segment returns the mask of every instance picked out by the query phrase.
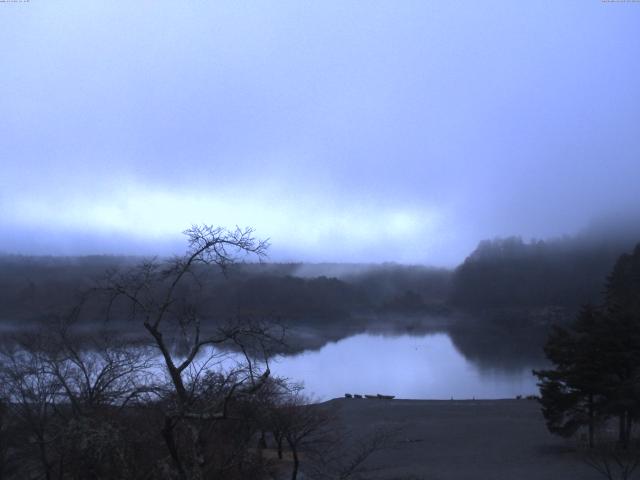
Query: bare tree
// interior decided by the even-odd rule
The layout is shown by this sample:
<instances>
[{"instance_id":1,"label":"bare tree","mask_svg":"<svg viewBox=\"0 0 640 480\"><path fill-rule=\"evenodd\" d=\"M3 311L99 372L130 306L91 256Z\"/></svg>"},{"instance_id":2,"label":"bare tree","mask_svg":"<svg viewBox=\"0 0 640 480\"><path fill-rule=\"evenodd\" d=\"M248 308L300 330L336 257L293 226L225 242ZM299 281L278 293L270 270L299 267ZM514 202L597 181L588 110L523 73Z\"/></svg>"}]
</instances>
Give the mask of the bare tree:
<instances>
[{"instance_id":1,"label":"bare tree","mask_svg":"<svg viewBox=\"0 0 640 480\"><path fill-rule=\"evenodd\" d=\"M61 317L43 323L36 330L17 335L5 343L0 355L0 383L3 395L7 400L7 418L14 426L13 455L21 458L20 476L27 478L86 478L89 470L95 475L103 469L117 476L128 470L124 457L131 444L123 441L124 436L122 424L114 413L154 388L150 381L152 366L147 350L139 347L127 348L109 331L95 331L89 334L79 332L74 317Z\"/></svg>"},{"instance_id":2,"label":"bare tree","mask_svg":"<svg viewBox=\"0 0 640 480\"><path fill-rule=\"evenodd\" d=\"M46 344L42 336L29 336L28 340L18 343L7 344L2 349L0 363L0 383L3 389L3 394L11 408L11 413L15 421L19 423L24 434L20 442L20 447L16 453L26 465L27 470L35 470L39 468L32 463L35 458L44 479L51 480L54 469L54 463L51 452L51 446L56 439L55 432L51 427L55 420L56 401L62 389L56 377L48 371L48 366L42 355L37 354Z\"/></svg>"},{"instance_id":3,"label":"bare tree","mask_svg":"<svg viewBox=\"0 0 640 480\"><path fill-rule=\"evenodd\" d=\"M298 388L293 387L282 395L271 397L272 405L267 416L267 429L272 433L277 446L279 460L283 459L283 448L282 441L286 443L292 462L291 479L296 480L303 469L306 478L322 480L346 480L360 478L366 473L372 473L366 464L375 453L390 446L398 432L395 428L381 428L357 438L348 434L344 429L337 411L331 405L315 403Z\"/></svg>"},{"instance_id":4,"label":"bare tree","mask_svg":"<svg viewBox=\"0 0 640 480\"><path fill-rule=\"evenodd\" d=\"M623 449L620 444L605 443L592 448L585 452L584 457L585 463L609 480L630 480L640 464L640 449L638 445L632 444Z\"/></svg>"},{"instance_id":5,"label":"bare tree","mask_svg":"<svg viewBox=\"0 0 640 480\"><path fill-rule=\"evenodd\" d=\"M310 452L311 462L310 477L319 480L350 480L366 478L376 469L369 466L371 457L380 451L391 447L399 431L396 427L382 427L375 430L366 435L356 437L341 428L335 421L328 437L324 442L318 442Z\"/></svg>"},{"instance_id":6,"label":"bare tree","mask_svg":"<svg viewBox=\"0 0 640 480\"><path fill-rule=\"evenodd\" d=\"M321 441L321 436L327 429L332 418L329 411L325 408L312 404L310 399L304 395L298 390L276 401L270 410L268 418L268 427L277 442L278 456L282 460L282 441L286 441L292 456L293 465L291 475L291 480L296 480L300 466L300 452L307 447Z\"/></svg>"},{"instance_id":7,"label":"bare tree","mask_svg":"<svg viewBox=\"0 0 640 480\"><path fill-rule=\"evenodd\" d=\"M265 423L267 405L273 404L271 397L282 393L287 387L271 377L269 358L275 345L281 350L283 330L259 319L230 319L212 322L202 307L213 272L226 272L231 264L250 254L261 260L268 244L253 239L251 229L230 231L206 226L186 230L189 243L186 255L166 260L151 259L126 270L108 272L101 286L82 296L70 315L49 318L37 331L21 334L4 343L0 356L0 396L6 409L0 409L0 455L5 451L5 424L20 427L10 447L12 456L23 459L16 477L36 479L137 478L224 479L258 478L265 471L252 446ZM116 312L138 321L148 341L133 343L113 328L114 322L95 325L96 300L107 300L107 320ZM80 320L81 314L91 316L91 329Z\"/></svg>"},{"instance_id":8,"label":"bare tree","mask_svg":"<svg viewBox=\"0 0 640 480\"><path fill-rule=\"evenodd\" d=\"M265 256L268 242L254 239L252 228L228 230L205 225L192 227L184 232L188 240L188 248L185 255L164 261L150 260L123 272L110 272L101 288L109 295L110 311L114 305L126 306L130 318L139 321L150 336L162 359L163 367L168 377L164 403L165 418L162 434L178 476L183 480L203 478L209 454L205 451L206 440L203 435L211 422L229 418L232 403L256 394L266 382L270 375L268 364L269 343L280 339L265 322L232 320L223 324L210 322L206 331L202 325L203 313L200 307L201 296L207 293L204 287L212 266L225 273L230 265L249 255L260 260ZM224 366L229 364L229 349L233 349L234 364L224 372ZM182 346L179 351L173 345L179 340ZM219 375L210 375L211 370L218 371Z\"/></svg>"},{"instance_id":9,"label":"bare tree","mask_svg":"<svg viewBox=\"0 0 640 480\"><path fill-rule=\"evenodd\" d=\"M151 393L155 393L156 385L155 373L157 369L154 351L141 345L132 345L122 341L117 332L106 328L96 328L89 334L82 334L77 331L77 317L62 318L46 329L46 343L38 353L46 366L45 371L56 378L61 389L62 401L69 405L71 415L82 415L105 406L123 408L138 397Z\"/></svg>"},{"instance_id":10,"label":"bare tree","mask_svg":"<svg viewBox=\"0 0 640 480\"><path fill-rule=\"evenodd\" d=\"M18 469L17 452L18 442L23 439L19 438L16 422L12 415L11 408L11 402L9 398L5 397L7 393L5 385L0 385L0 479L5 479L14 478Z\"/></svg>"}]
</instances>

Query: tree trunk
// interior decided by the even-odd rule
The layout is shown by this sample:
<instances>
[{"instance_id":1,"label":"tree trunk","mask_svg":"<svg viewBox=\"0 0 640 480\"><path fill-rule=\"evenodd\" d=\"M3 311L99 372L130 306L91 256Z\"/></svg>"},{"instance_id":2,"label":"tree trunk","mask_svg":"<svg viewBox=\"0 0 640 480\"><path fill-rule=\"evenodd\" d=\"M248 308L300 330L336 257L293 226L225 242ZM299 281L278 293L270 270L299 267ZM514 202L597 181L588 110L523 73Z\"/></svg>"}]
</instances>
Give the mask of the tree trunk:
<instances>
[{"instance_id":1,"label":"tree trunk","mask_svg":"<svg viewBox=\"0 0 640 480\"><path fill-rule=\"evenodd\" d=\"M200 480L204 477L205 455L200 430L196 424L193 421L188 424L192 439L193 457L193 463L190 480Z\"/></svg>"},{"instance_id":2,"label":"tree trunk","mask_svg":"<svg viewBox=\"0 0 640 480\"><path fill-rule=\"evenodd\" d=\"M179 474L180 480L189 480L187 476L181 461L175 441L173 434L173 430L174 426L172 419L169 417L165 417L164 427L161 432L166 444L169 451L170 455Z\"/></svg>"},{"instance_id":3,"label":"tree trunk","mask_svg":"<svg viewBox=\"0 0 640 480\"><path fill-rule=\"evenodd\" d=\"M594 425L595 421L594 418L593 395L589 395L589 399L588 414L589 415L588 434L589 435L588 442L589 449L594 449Z\"/></svg>"},{"instance_id":4,"label":"tree trunk","mask_svg":"<svg viewBox=\"0 0 640 480\"><path fill-rule=\"evenodd\" d=\"M58 479L60 480L64 479L65 472L64 471L64 464L65 460L64 455L60 455L59 459L58 472Z\"/></svg>"},{"instance_id":5,"label":"tree trunk","mask_svg":"<svg viewBox=\"0 0 640 480\"><path fill-rule=\"evenodd\" d=\"M278 457L281 461L283 458L283 438L280 436L278 436L276 440L277 440L277 449Z\"/></svg>"},{"instance_id":6,"label":"tree trunk","mask_svg":"<svg viewBox=\"0 0 640 480\"><path fill-rule=\"evenodd\" d=\"M293 460L293 468L292 473L291 480L297 480L297 475L299 468L299 459L298 455L296 442L291 439L292 438L287 437L287 442L290 448L292 454Z\"/></svg>"},{"instance_id":7,"label":"tree trunk","mask_svg":"<svg viewBox=\"0 0 640 480\"><path fill-rule=\"evenodd\" d=\"M263 430L261 430L259 439L258 440L258 449L262 450L263 449L267 448L267 445L265 431Z\"/></svg>"},{"instance_id":8,"label":"tree trunk","mask_svg":"<svg viewBox=\"0 0 640 480\"><path fill-rule=\"evenodd\" d=\"M619 443L622 449L626 450L629 444L628 423L628 412L624 411L619 416Z\"/></svg>"},{"instance_id":9,"label":"tree trunk","mask_svg":"<svg viewBox=\"0 0 640 480\"><path fill-rule=\"evenodd\" d=\"M48 461L47 456L46 450L45 441L42 437L38 438L40 459L42 464L45 476L45 480L51 480L51 467Z\"/></svg>"},{"instance_id":10,"label":"tree trunk","mask_svg":"<svg viewBox=\"0 0 640 480\"><path fill-rule=\"evenodd\" d=\"M297 448L295 446L291 446L291 450L293 458L293 468L291 480L296 480L299 467L299 460L297 452Z\"/></svg>"}]
</instances>

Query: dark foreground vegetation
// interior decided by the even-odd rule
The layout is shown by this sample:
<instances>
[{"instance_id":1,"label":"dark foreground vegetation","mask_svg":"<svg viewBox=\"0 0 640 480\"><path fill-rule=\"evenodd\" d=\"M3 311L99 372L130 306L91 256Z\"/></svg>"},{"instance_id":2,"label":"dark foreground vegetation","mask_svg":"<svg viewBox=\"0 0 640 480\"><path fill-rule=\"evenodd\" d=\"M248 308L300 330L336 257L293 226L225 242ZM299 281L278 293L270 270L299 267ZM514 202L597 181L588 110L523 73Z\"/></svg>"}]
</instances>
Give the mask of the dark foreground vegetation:
<instances>
[{"instance_id":1,"label":"dark foreground vegetation","mask_svg":"<svg viewBox=\"0 0 640 480\"><path fill-rule=\"evenodd\" d=\"M253 239L251 230L228 231L206 226L186 230L189 246L185 256L163 261L150 260L108 272L98 284L78 297L76 306L66 315L50 315L35 328L5 336L0 354L0 479L223 479L296 478L303 456L307 478L352 478L368 456L383 445L386 433L344 444L348 436L332 426L332 413L328 408L310 404L295 384L270 376L269 357L284 341L282 328L259 319L240 317L202 327L202 309L209 297L206 288L210 269L226 270L239 258L249 255L263 257L267 244ZM129 341L108 328L111 315L139 325L146 334ZM85 315L95 318L91 329L86 329ZM96 314L105 319L96 329Z\"/></svg>"},{"instance_id":2,"label":"dark foreground vegetation","mask_svg":"<svg viewBox=\"0 0 640 480\"><path fill-rule=\"evenodd\" d=\"M294 384L270 376L263 363L252 355L217 351L203 354L183 369L184 358L175 379L167 371L167 362L158 358L157 350L144 345L123 345L121 340L106 330L91 335L79 334L72 323L63 322L42 327L40 331L15 337L11 346L5 346L0 357L0 479L230 479L295 478L302 462L307 478L356 478L368 456L384 446L389 433L381 430L354 440L337 421L334 410L329 405L313 405ZM233 331L220 331L216 342L231 342L246 350L244 341L257 335L255 328L235 326Z\"/></svg>"},{"instance_id":3,"label":"dark foreground vegetation","mask_svg":"<svg viewBox=\"0 0 640 480\"><path fill-rule=\"evenodd\" d=\"M585 305L570 326L566 328L556 326L547 340L545 352L554 367L534 372L538 377L544 416L550 431L567 438L580 433L592 454L589 459L592 466L609 478L631 478L640 461L640 444L632 432L640 417L640 243L632 253L621 255L606 282L604 301L599 305Z\"/></svg>"}]
</instances>

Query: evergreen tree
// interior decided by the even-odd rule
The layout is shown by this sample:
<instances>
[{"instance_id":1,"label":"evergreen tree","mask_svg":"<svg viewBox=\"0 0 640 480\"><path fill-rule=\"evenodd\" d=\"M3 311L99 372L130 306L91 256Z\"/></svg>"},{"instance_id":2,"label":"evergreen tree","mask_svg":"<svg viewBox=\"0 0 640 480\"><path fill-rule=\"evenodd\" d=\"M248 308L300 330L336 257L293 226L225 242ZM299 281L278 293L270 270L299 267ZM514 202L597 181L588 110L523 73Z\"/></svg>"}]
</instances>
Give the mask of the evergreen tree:
<instances>
[{"instance_id":1,"label":"evergreen tree","mask_svg":"<svg viewBox=\"0 0 640 480\"><path fill-rule=\"evenodd\" d=\"M557 328L550 334L545 349L545 354L553 365L553 369L534 371L539 380L543 413L550 431L563 436L572 436L581 426L588 426L590 447L594 442L594 430L596 423L614 416L619 417L619 442L624 449L629 445L633 422L640 417L640 244L632 254L625 254L619 258L607 280L604 305L600 307L585 306L569 329Z\"/></svg>"},{"instance_id":2,"label":"evergreen tree","mask_svg":"<svg viewBox=\"0 0 640 480\"><path fill-rule=\"evenodd\" d=\"M601 312L592 306L587 306L582 309L571 329L556 327L551 333L545 347L545 355L554 364L554 369L534 371L539 380L542 407L547 426L551 432L567 437L572 436L581 426L587 426L589 433L589 446L593 446L596 420L603 407L603 391L606 375L606 366L600 361L602 346L600 342L603 324Z\"/></svg>"},{"instance_id":3,"label":"evergreen tree","mask_svg":"<svg viewBox=\"0 0 640 480\"><path fill-rule=\"evenodd\" d=\"M624 254L617 261L606 283L604 308L607 316L606 347L603 352L604 360L609 365L610 375L607 385L608 412L619 417L619 441L626 448L629 444L632 425L635 420L640 417L640 243L631 254Z\"/></svg>"}]
</instances>

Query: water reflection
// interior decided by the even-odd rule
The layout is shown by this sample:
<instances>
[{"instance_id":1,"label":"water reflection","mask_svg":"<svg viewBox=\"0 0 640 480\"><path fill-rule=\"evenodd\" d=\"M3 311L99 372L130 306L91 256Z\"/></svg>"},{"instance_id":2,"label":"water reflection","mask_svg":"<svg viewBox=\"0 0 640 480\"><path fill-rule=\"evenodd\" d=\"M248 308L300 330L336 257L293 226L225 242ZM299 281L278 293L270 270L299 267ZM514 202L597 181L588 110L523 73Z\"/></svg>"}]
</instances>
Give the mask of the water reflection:
<instances>
[{"instance_id":1,"label":"water reflection","mask_svg":"<svg viewBox=\"0 0 640 480\"><path fill-rule=\"evenodd\" d=\"M483 368L468 360L456 349L447 333L439 333L416 336L412 335L385 336L362 333L327 344L318 350L279 358L272 366L273 374L304 382L306 392L321 400L342 396L346 393L389 394L402 398L444 399L455 398L512 398L518 395L536 394L537 390L531 371L532 366L521 366L507 370Z\"/></svg>"}]
</instances>

